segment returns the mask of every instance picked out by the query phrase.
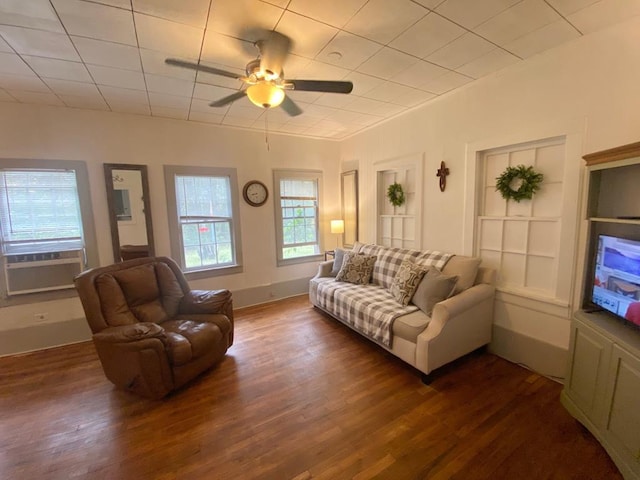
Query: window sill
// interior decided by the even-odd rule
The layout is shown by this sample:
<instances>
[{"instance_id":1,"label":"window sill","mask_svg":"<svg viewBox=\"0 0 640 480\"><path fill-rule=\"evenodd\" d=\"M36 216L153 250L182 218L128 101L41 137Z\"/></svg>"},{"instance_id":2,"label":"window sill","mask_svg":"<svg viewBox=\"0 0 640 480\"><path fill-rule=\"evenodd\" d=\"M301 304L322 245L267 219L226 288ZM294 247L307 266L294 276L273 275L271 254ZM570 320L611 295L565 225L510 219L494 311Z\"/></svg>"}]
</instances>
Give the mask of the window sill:
<instances>
[{"instance_id":1,"label":"window sill","mask_svg":"<svg viewBox=\"0 0 640 480\"><path fill-rule=\"evenodd\" d=\"M277 259L277 266L280 267L298 264L306 263L310 263L324 261L324 253L319 253L321 254L316 254L308 256L292 258L288 259Z\"/></svg>"},{"instance_id":2,"label":"window sill","mask_svg":"<svg viewBox=\"0 0 640 480\"><path fill-rule=\"evenodd\" d=\"M242 273L243 269L242 265L229 265L231 266L219 267L205 268L197 270L186 271L182 270L187 280L195 280L214 277L231 275L234 274Z\"/></svg>"}]
</instances>

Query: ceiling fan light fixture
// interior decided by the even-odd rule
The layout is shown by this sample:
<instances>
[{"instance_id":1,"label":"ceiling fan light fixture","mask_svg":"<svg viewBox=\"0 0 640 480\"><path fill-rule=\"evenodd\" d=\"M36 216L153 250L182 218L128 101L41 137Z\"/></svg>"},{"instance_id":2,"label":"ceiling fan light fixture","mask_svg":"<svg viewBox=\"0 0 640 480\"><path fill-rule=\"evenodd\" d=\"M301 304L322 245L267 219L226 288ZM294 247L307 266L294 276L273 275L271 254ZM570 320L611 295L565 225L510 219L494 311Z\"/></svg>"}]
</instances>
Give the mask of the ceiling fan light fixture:
<instances>
[{"instance_id":1,"label":"ceiling fan light fixture","mask_svg":"<svg viewBox=\"0 0 640 480\"><path fill-rule=\"evenodd\" d=\"M246 91L247 95L251 102L257 106L268 109L280 105L284 99L285 95L284 91L280 88L268 82L259 82L259 83L249 86Z\"/></svg>"}]
</instances>

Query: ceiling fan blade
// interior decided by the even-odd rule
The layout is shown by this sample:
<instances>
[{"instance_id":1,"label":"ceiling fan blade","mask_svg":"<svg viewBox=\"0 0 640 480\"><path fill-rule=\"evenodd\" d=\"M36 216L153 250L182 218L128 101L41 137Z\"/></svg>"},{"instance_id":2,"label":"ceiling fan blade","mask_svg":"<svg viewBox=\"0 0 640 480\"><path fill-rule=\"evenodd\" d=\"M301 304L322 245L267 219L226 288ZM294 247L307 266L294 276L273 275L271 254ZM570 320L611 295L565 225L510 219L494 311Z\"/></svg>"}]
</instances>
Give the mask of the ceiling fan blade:
<instances>
[{"instance_id":1,"label":"ceiling fan blade","mask_svg":"<svg viewBox=\"0 0 640 480\"><path fill-rule=\"evenodd\" d=\"M282 109L290 116L295 116L299 115L303 112L297 104L286 95L281 104Z\"/></svg>"},{"instance_id":2,"label":"ceiling fan blade","mask_svg":"<svg viewBox=\"0 0 640 480\"><path fill-rule=\"evenodd\" d=\"M353 83L350 81L334 81L312 80L286 80L287 85L291 85L292 90L305 91L312 91L332 93L338 93L349 94L353 89Z\"/></svg>"},{"instance_id":3,"label":"ceiling fan blade","mask_svg":"<svg viewBox=\"0 0 640 480\"><path fill-rule=\"evenodd\" d=\"M199 64L171 58L167 58L165 61L166 64L174 66L196 70L196 71L209 73L223 76L235 79L240 79L241 77L234 73L216 68L203 65Z\"/></svg>"},{"instance_id":4,"label":"ceiling fan blade","mask_svg":"<svg viewBox=\"0 0 640 480\"><path fill-rule=\"evenodd\" d=\"M235 93L212 102L209 105L212 107L220 107L225 106L241 98L246 95L246 90L241 90Z\"/></svg>"}]
</instances>

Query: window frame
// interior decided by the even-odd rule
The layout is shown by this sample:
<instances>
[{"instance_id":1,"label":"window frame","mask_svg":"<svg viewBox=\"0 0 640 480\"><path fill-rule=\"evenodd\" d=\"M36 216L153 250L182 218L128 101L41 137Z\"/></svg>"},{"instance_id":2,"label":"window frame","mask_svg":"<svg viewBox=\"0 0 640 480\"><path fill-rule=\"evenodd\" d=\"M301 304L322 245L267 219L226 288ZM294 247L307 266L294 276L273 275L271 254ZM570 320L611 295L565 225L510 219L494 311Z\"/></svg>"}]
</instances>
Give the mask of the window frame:
<instances>
[{"instance_id":1,"label":"window frame","mask_svg":"<svg viewBox=\"0 0 640 480\"><path fill-rule=\"evenodd\" d=\"M6 169L25 170L29 169L36 170L73 170L75 173L83 233L84 255L83 269L91 268L99 266L99 259L97 237L95 226L88 170L86 162L78 160L21 159L17 158L0 158L0 169ZM10 306L73 297L77 295L75 289L67 289L55 291L30 293L11 297L7 297L7 287L4 275L0 275L0 306Z\"/></svg>"},{"instance_id":2,"label":"window frame","mask_svg":"<svg viewBox=\"0 0 640 480\"><path fill-rule=\"evenodd\" d=\"M237 172L236 168L214 167L203 167L164 165L165 180L171 254L185 274L188 279L205 278L239 273L243 272L242 255L241 226L239 204L239 193L237 177ZM181 232L181 224L179 220L175 176L229 177L231 212L231 241L235 259L235 263L219 266L209 266L187 269L185 264L184 251Z\"/></svg>"},{"instance_id":3,"label":"window frame","mask_svg":"<svg viewBox=\"0 0 640 480\"><path fill-rule=\"evenodd\" d=\"M277 267L303 263L316 262L324 259L323 246L323 238L321 226L322 197L321 193L322 189L322 171L318 170L278 169L273 169L274 195L274 206L276 238L276 253ZM280 184L281 180L288 180L286 179L297 180L315 181L317 189L316 194L317 209L316 220L316 224L318 253L299 257L283 259L284 239L284 230L282 210Z\"/></svg>"}]
</instances>

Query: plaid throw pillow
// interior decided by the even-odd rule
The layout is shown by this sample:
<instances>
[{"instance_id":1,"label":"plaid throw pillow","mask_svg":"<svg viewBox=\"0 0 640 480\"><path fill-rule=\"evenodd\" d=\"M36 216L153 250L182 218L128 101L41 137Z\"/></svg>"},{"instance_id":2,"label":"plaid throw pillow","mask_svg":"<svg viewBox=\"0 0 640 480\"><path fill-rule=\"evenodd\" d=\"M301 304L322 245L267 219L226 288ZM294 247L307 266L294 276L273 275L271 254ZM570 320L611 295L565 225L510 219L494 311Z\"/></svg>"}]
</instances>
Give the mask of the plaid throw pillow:
<instances>
[{"instance_id":1,"label":"plaid throw pillow","mask_svg":"<svg viewBox=\"0 0 640 480\"><path fill-rule=\"evenodd\" d=\"M344 255L342 266L336 277L336 281L342 281L357 284L367 284L369 283L376 259L376 256L370 255L358 254L354 252L345 252Z\"/></svg>"},{"instance_id":2,"label":"plaid throw pillow","mask_svg":"<svg viewBox=\"0 0 640 480\"><path fill-rule=\"evenodd\" d=\"M425 268L412 262L413 261L404 260L401 265L389 288L391 294L401 305L406 306L413 296L419 284L426 272Z\"/></svg>"}]
</instances>

